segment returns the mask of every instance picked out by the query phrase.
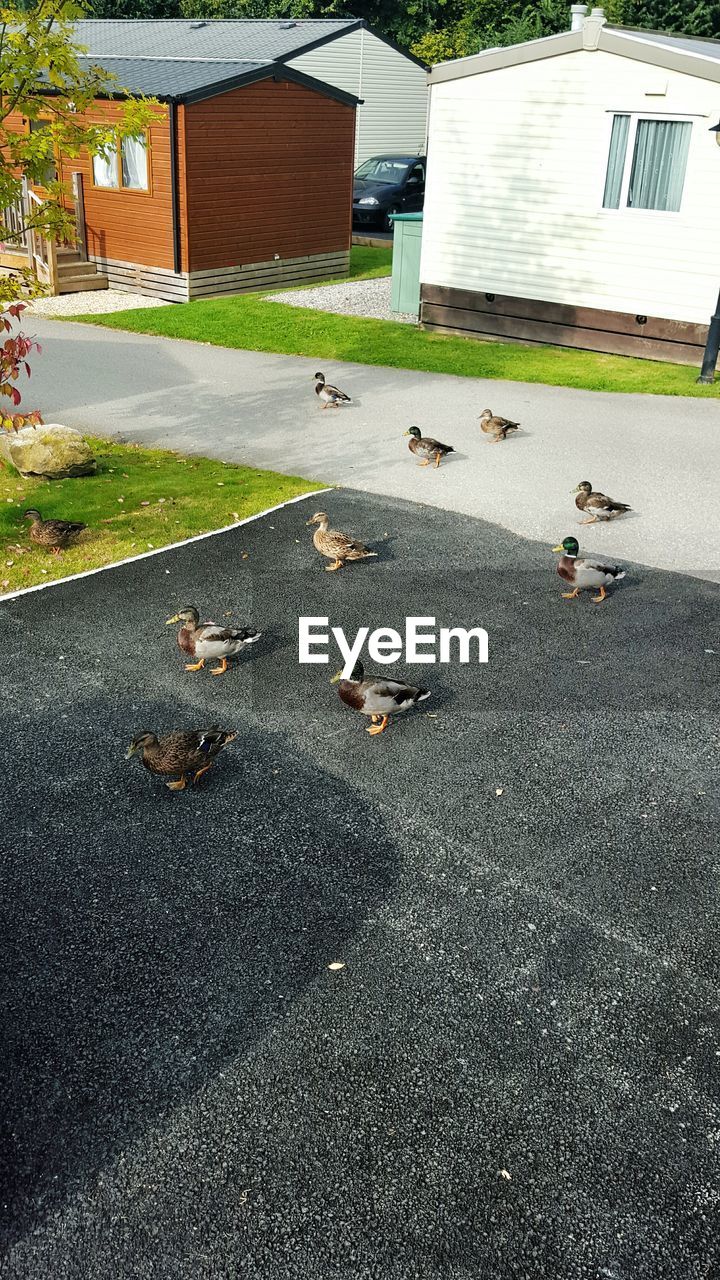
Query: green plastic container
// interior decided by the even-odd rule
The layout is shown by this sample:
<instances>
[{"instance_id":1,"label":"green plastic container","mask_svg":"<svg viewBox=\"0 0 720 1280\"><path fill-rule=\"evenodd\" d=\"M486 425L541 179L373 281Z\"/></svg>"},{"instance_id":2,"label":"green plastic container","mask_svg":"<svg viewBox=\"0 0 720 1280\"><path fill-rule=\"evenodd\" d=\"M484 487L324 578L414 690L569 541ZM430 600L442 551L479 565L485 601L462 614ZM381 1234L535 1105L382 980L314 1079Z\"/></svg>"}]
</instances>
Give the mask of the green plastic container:
<instances>
[{"instance_id":1,"label":"green plastic container","mask_svg":"<svg viewBox=\"0 0 720 1280\"><path fill-rule=\"evenodd\" d=\"M391 310L399 313L419 315L420 306L420 260L423 216L422 212L393 215L394 233L392 273Z\"/></svg>"}]
</instances>

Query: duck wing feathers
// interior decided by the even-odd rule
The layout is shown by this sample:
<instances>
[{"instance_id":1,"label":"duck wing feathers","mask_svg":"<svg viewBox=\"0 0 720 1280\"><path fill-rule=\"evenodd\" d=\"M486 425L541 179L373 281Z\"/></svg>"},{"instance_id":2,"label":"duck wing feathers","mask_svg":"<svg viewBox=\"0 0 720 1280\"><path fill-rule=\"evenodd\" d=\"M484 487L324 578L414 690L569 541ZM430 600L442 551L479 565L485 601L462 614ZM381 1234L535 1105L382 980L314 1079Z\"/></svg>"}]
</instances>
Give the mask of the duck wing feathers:
<instances>
[{"instance_id":1,"label":"duck wing feathers","mask_svg":"<svg viewBox=\"0 0 720 1280\"><path fill-rule=\"evenodd\" d=\"M587 495L581 493L576 498L576 506L582 511L588 511L595 514L611 516L632 510L628 504L620 503L601 493L594 491Z\"/></svg>"},{"instance_id":2,"label":"duck wing feathers","mask_svg":"<svg viewBox=\"0 0 720 1280\"><path fill-rule=\"evenodd\" d=\"M313 536L313 542L317 550L325 556L340 559L355 559L373 556L377 554L368 550L363 543L339 531L317 529Z\"/></svg>"},{"instance_id":3,"label":"duck wing feathers","mask_svg":"<svg viewBox=\"0 0 720 1280\"><path fill-rule=\"evenodd\" d=\"M196 629L193 636L194 650L197 656L210 658L215 657L230 656L240 652L246 645L254 643L260 638L261 633L251 628L231 628L207 622Z\"/></svg>"},{"instance_id":4,"label":"duck wing feathers","mask_svg":"<svg viewBox=\"0 0 720 1280\"><path fill-rule=\"evenodd\" d=\"M142 762L146 769L155 774L169 774L199 769L217 756L224 746L235 737L234 733L220 729L217 725L204 730L188 731L174 731L159 738L156 744L145 748L142 755Z\"/></svg>"},{"instance_id":5,"label":"duck wing feathers","mask_svg":"<svg viewBox=\"0 0 720 1280\"><path fill-rule=\"evenodd\" d=\"M359 683L344 680L339 683L339 695L341 700L354 709L366 715L385 715L398 714L430 696L431 691L389 679L377 678L363 681Z\"/></svg>"},{"instance_id":6,"label":"duck wing feathers","mask_svg":"<svg viewBox=\"0 0 720 1280\"><path fill-rule=\"evenodd\" d=\"M325 383L323 384L317 383L315 390L319 397L330 401L343 402L351 402L351 397L334 385Z\"/></svg>"},{"instance_id":7,"label":"duck wing feathers","mask_svg":"<svg viewBox=\"0 0 720 1280\"><path fill-rule=\"evenodd\" d=\"M428 457L434 457L439 453L443 456L455 451L453 447L442 443L432 438L424 437L418 438L412 437L409 443L409 448L413 453Z\"/></svg>"},{"instance_id":8,"label":"duck wing feathers","mask_svg":"<svg viewBox=\"0 0 720 1280\"><path fill-rule=\"evenodd\" d=\"M520 426L519 422L512 421L500 416L495 415L492 417L481 421L482 430L487 433L494 434L505 434L511 431L518 430Z\"/></svg>"},{"instance_id":9,"label":"duck wing feathers","mask_svg":"<svg viewBox=\"0 0 720 1280\"><path fill-rule=\"evenodd\" d=\"M46 545L58 545L77 535L87 528L86 523L68 521L60 519L49 519L32 526L30 532L31 539Z\"/></svg>"}]
</instances>

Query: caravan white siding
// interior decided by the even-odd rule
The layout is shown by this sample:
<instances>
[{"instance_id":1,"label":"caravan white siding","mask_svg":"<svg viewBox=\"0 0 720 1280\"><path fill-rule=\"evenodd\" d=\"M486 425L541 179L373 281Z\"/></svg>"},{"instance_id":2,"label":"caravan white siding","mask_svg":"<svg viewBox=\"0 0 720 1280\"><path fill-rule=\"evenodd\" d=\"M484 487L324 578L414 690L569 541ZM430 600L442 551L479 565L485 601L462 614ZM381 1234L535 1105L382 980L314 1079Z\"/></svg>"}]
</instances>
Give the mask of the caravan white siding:
<instances>
[{"instance_id":1,"label":"caravan white siding","mask_svg":"<svg viewBox=\"0 0 720 1280\"><path fill-rule=\"evenodd\" d=\"M309 75L352 93L364 100L357 110L356 166L371 156L386 152L423 153L425 148L428 95L426 71L364 28L350 33L293 60L290 65Z\"/></svg>"},{"instance_id":2,"label":"caravan white siding","mask_svg":"<svg viewBox=\"0 0 720 1280\"><path fill-rule=\"evenodd\" d=\"M602 51L579 51L434 84L431 91L429 158L420 280L425 284L706 324L713 311L720 281L720 259L717 254L720 201L720 151L709 128L718 118L718 87L706 80ZM601 208L613 113L637 113L660 118L692 120L692 135L680 212Z\"/></svg>"}]
</instances>

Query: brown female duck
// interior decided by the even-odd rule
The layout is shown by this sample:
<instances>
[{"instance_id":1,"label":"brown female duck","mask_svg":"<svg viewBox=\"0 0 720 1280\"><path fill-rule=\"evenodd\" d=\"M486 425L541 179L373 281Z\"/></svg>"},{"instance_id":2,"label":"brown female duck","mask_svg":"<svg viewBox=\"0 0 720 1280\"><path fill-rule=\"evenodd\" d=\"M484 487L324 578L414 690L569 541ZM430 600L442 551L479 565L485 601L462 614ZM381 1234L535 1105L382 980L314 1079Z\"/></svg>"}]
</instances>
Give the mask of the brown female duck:
<instances>
[{"instance_id":1,"label":"brown female duck","mask_svg":"<svg viewBox=\"0 0 720 1280\"><path fill-rule=\"evenodd\" d=\"M491 443L499 442L506 439L508 434L518 430L520 426L518 422L506 419L500 416L493 415L491 409L485 409L480 416L479 421L483 432L493 437Z\"/></svg>"},{"instance_id":2,"label":"brown female duck","mask_svg":"<svg viewBox=\"0 0 720 1280\"><path fill-rule=\"evenodd\" d=\"M127 749L125 758L128 759L139 752L144 767L153 774L163 776L180 774L179 780L167 782L167 787L172 790L181 790L185 788L187 774L191 772L193 785L209 770L220 751L237 737L235 733L212 726L203 731L173 731L159 737L152 732L144 731L135 736Z\"/></svg>"},{"instance_id":3,"label":"brown female duck","mask_svg":"<svg viewBox=\"0 0 720 1280\"><path fill-rule=\"evenodd\" d=\"M85 523L68 521L61 519L51 519L43 520L39 511L33 508L25 510L23 518L31 521L29 535L31 541L50 550L56 555L84 530L88 527Z\"/></svg>"},{"instance_id":4,"label":"brown female duck","mask_svg":"<svg viewBox=\"0 0 720 1280\"><path fill-rule=\"evenodd\" d=\"M334 571L343 567L346 561L353 561L377 556L376 552L368 550L364 544L339 531L329 530L329 519L327 513L319 512L306 522L306 528L315 525L319 526L313 535L313 543L317 551L334 562L325 568L327 572Z\"/></svg>"}]
</instances>

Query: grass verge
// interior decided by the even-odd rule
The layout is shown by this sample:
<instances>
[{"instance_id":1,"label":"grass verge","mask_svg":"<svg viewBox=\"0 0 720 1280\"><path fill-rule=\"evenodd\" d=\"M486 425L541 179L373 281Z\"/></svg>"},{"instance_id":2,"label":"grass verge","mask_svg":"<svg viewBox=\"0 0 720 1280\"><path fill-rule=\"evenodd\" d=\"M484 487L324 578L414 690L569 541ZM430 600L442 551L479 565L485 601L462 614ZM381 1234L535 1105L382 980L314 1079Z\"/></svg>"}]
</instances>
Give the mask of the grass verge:
<instances>
[{"instance_id":1,"label":"grass verge","mask_svg":"<svg viewBox=\"0 0 720 1280\"><path fill-rule=\"evenodd\" d=\"M300 478L228 464L205 458L191 457L88 437L98 462L97 475L53 482L21 478L8 464L0 464L0 593L5 593L106 565L234 522L321 486ZM89 527L75 545L57 557L29 542L22 512L29 506L37 506L44 518L64 518L86 522Z\"/></svg>"},{"instance_id":2,"label":"grass verge","mask_svg":"<svg viewBox=\"0 0 720 1280\"><path fill-rule=\"evenodd\" d=\"M246 294L154 309L77 317L83 322L126 331L205 342L214 345L261 352L313 357L320 366L340 361L477 378L510 380L599 391L713 398L720 396L720 381L709 387L696 384L696 367L552 347L514 345L433 334L402 323L336 315L269 301L258 294ZM385 250L364 249L365 254L384 254Z\"/></svg>"}]
</instances>

